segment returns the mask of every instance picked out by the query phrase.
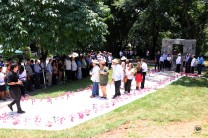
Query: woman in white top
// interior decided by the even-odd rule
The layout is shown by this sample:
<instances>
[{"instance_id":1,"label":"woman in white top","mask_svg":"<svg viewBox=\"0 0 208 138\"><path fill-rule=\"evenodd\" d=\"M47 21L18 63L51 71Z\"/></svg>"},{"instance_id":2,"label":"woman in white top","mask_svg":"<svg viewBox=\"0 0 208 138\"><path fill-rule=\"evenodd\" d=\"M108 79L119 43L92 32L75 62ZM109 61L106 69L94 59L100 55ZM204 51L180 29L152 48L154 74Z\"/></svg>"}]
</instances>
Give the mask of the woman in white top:
<instances>
[{"instance_id":1,"label":"woman in white top","mask_svg":"<svg viewBox=\"0 0 208 138\"><path fill-rule=\"evenodd\" d=\"M93 63L93 68L91 72L90 73L91 77L92 75L91 80L93 81L93 85L92 94L90 97L90 98L94 98L95 96L99 96L99 84L98 84L100 81L100 68L98 66L99 62L96 60L94 60Z\"/></svg>"},{"instance_id":2,"label":"woman in white top","mask_svg":"<svg viewBox=\"0 0 208 138\"><path fill-rule=\"evenodd\" d=\"M170 70L172 61L172 58L170 54L168 54L167 61L167 69Z\"/></svg>"},{"instance_id":3,"label":"woman in white top","mask_svg":"<svg viewBox=\"0 0 208 138\"><path fill-rule=\"evenodd\" d=\"M121 64L123 71L123 75L125 78L125 74L126 66L125 62L122 62ZM121 88L124 88L125 83L124 82L124 78L123 81L121 83Z\"/></svg>"},{"instance_id":4,"label":"woman in white top","mask_svg":"<svg viewBox=\"0 0 208 138\"><path fill-rule=\"evenodd\" d=\"M160 61L160 70L162 70L163 69L164 71L164 59L163 54L161 54Z\"/></svg>"},{"instance_id":5,"label":"woman in white top","mask_svg":"<svg viewBox=\"0 0 208 138\"><path fill-rule=\"evenodd\" d=\"M129 63L129 67L127 68L126 69L125 73L127 74L125 74L127 78L127 82L125 84L125 91L126 95L128 93L130 93L131 87L131 83L134 77L135 71L134 73L135 69L133 67L133 63Z\"/></svg>"},{"instance_id":6,"label":"woman in white top","mask_svg":"<svg viewBox=\"0 0 208 138\"><path fill-rule=\"evenodd\" d=\"M73 58L72 61L72 80L76 80L76 76L77 68L78 68L77 64L75 60L75 58Z\"/></svg>"},{"instance_id":7,"label":"woman in white top","mask_svg":"<svg viewBox=\"0 0 208 138\"><path fill-rule=\"evenodd\" d=\"M23 95L24 97L25 93L26 86L26 82L27 74L25 69L24 71L24 67L21 65L19 69L19 80L23 81L22 82L22 85L20 85L21 95Z\"/></svg>"},{"instance_id":8,"label":"woman in white top","mask_svg":"<svg viewBox=\"0 0 208 138\"><path fill-rule=\"evenodd\" d=\"M4 95L6 88L4 80L5 76L2 72L2 66L0 66L0 100L6 101L6 100L4 96Z\"/></svg>"}]
</instances>

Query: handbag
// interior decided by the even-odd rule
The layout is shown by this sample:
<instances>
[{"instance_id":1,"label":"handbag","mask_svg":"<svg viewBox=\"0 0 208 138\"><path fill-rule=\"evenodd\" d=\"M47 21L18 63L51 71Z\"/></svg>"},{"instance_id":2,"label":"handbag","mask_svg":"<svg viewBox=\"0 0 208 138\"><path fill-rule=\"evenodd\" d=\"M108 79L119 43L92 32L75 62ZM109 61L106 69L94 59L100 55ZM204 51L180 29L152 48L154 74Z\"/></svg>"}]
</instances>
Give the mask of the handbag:
<instances>
[{"instance_id":1,"label":"handbag","mask_svg":"<svg viewBox=\"0 0 208 138\"><path fill-rule=\"evenodd\" d=\"M128 79L126 75L123 79L123 82L126 83Z\"/></svg>"}]
</instances>

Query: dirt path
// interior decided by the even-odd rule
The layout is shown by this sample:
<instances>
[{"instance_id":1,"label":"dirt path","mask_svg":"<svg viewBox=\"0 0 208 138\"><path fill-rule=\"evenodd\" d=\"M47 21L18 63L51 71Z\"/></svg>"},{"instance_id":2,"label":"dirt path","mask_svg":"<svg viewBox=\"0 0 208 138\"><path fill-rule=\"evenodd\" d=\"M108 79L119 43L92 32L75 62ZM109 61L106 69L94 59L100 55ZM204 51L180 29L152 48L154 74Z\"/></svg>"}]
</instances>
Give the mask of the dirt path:
<instances>
[{"instance_id":1,"label":"dirt path","mask_svg":"<svg viewBox=\"0 0 208 138\"><path fill-rule=\"evenodd\" d=\"M133 137L160 137L158 138L166 137L206 137L205 133L206 134L208 134L208 120L201 121L185 122L174 122L170 123L167 125L155 125L149 121L145 120L137 120L133 121L130 121L116 129L97 135L97 137L108 138L114 138ZM200 125L202 129L201 133L199 134L196 134L194 130L194 129L196 125ZM202 134L204 134L204 136L203 135L199 135Z\"/></svg>"}]
</instances>

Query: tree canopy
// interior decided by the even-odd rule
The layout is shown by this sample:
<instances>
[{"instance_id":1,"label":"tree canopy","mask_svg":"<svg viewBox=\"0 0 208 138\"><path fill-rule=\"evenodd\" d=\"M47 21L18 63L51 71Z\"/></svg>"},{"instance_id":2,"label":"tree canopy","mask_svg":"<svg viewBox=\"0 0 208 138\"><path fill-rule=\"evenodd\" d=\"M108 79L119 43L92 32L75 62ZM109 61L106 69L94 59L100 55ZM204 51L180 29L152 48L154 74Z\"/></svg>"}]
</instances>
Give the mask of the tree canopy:
<instances>
[{"instance_id":1,"label":"tree canopy","mask_svg":"<svg viewBox=\"0 0 208 138\"><path fill-rule=\"evenodd\" d=\"M109 11L108 7L104 5L101 0L35 0L17 0L7 1L5 0L1 2L0 9L0 41L3 45L5 49L25 47L32 43L34 43L38 46L43 50L56 51L63 53L85 48L86 46L91 45L96 42L105 40L104 36L107 32L107 26L104 22L105 17L108 15Z\"/></svg>"}]
</instances>

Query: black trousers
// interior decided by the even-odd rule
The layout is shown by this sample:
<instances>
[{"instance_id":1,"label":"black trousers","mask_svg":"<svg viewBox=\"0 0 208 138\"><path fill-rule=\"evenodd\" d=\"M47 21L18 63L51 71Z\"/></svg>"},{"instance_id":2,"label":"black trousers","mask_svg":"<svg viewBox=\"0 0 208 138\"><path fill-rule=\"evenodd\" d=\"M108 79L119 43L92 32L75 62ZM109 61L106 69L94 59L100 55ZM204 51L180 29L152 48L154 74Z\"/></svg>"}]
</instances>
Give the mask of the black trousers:
<instances>
[{"instance_id":1,"label":"black trousers","mask_svg":"<svg viewBox=\"0 0 208 138\"><path fill-rule=\"evenodd\" d=\"M195 67L191 67L191 72L193 75Z\"/></svg>"},{"instance_id":2,"label":"black trousers","mask_svg":"<svg viewBox=\"0 0 208 138\"><path fill-rule=\"evenodd\" d=\"M30 80L27 78L26 85L26 89L27 91L31 91L33 86L33 76L29 76Z\"/></svg>"},{"instance_id":3,"label":"black trousers","mask_svg":"<svg viewBox=\"0 0 208 138\"><path fill-rule=\"evenodd\" d=\"M42 74L38 73L35 73L34 78L35 82L34 80L34 84L36 89L40 88L40 75Z\"/></svg>"},{"instance_id":4,"label":"black trousers","mask_svg":"<svg viewBox=\"0 0 208 138\"><path fill-rule=\"evenodd\" d=\"M25 95L26 87L25 88L26 84L26 81L21 81L23 82L21 86L20 84L21 95L24 96Z\"/></svg>"},{"instance_id":5,"label":"black trousers","mask_svg":"<svg viewBox=\"0 0 208 138\"><path fill-rule=\"evenodd\" d=\"M52 79L52 83L53 85L57 85L57 74L53 73Z\"/></svg>"},{"instance_id":6,"label":"black trousers","mask_svg":"<svg viewBox=\"0 0 208 138\"><path fill-rule=\"evenodd\" d=\"M159 61L155 63L155 71L157 66L159 71L159 65L160 67L159 62Z\"/></svg>"},{"instance_id":7,"label":"black trousers","mask_svg":"<svg viewBox=\"0 0 208 138\"><path fill-rule=\"evenodd\" d=\"M146 72L142 72L143 80L142 78L141 87L143 90L145 82Z\"/></svg>"},{"instance_id":8,"label":"black trousers","mask_svg":"<svg viewBox=\"0 0 208 138\"><path fill-rule=\"evenodd\" d=\"M76 72L78 71L72 71L72 80L76 80Z\"/></svg>"},{"instance_id":9,"label":"black trousers","mask_svg":"<svg viewBox=\"0 0 208 138\"><path fill-rule=\"evenodd\" d=\"M110 71L112 64L112 63L108 63L108 68Z\"/></svg>"},{"instance_id":10,"label":"black trousers","mask_svg":"<svg viewBox=\"0 0 208 138\"><path fill-rule=\"evenodd\" d=\"M119 81L114 81L115 85L115 96L120 96L121 95L120 92L120 88L121 80Z\"/></svg>"},{"instance_id":11,"label":"black trousers","mask_svg":"<svg viewBox=\"0 0 208 138\"><path fill-rule=\"evenodd\" d=\"M71 81L71 70L65 70L65 73L68 81Z\"/></svg>"},{"instance_id":12,"label":"black trousers","mask_svg":"<svg viewBox=\"0 0 208 138\"><path fill-rule=\"evenodd\" d=\"M125 92L126 90L129 94L131 90L131 86L132 80L129 80L129 78L125 84Z\"/></svg>"},{"instance_id":13,"label":"black trousers","mask_svg":"<svg viewBox=\"0 0 208 138\"><path fill-rule=\"evenodd\" d=\"M85 77L86 77L86 68L82 68L82 76Z\"/></svg>"},{"instance_id":14,"label":"black trousers","mask_svg":"<svg viewBox=\"0 0 208 138\"><path fill-rule=\"evenodd\" d=\"M160 70L163 69L164 69L164 62L160 62Z\"/></svg>"},{"instance_id":15,"label":"black trousers","mask_svg":"<svg viewBox=\"0 0 208 138\"><path fill-rule=\"evenodd\" d=\"M21 91L19 87L20 86L18 86L14 88L10 88L9 90L11 94L11 95L14 100L10 105L13 106L15 103L19 112L20 111L22 110L20 105L21 95Z\"/></svg>"},{"instance_id":16,"label":"black trousers","mask_svg":"<svg viewBox=\"0 0 208 138\"><path fill-rule=\"evenodd\" d=\"M176 72L180 73L178 72L180 72L180 68L181 64L177 64L176 68Z\"/></svg>"},{"instance_id":17,"label":"black trousers","mask_svg":"<svg viewBox=\"0 0 208 138\"><path fill-rule=\"evenodd\" d=\"M167 64L168 64L167 60L164 60L164 68L166 69L167 68Z\"/></svg>"}]
</instances>

